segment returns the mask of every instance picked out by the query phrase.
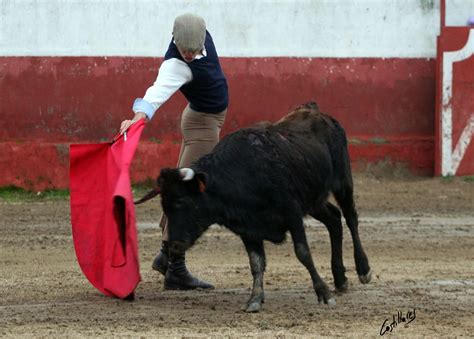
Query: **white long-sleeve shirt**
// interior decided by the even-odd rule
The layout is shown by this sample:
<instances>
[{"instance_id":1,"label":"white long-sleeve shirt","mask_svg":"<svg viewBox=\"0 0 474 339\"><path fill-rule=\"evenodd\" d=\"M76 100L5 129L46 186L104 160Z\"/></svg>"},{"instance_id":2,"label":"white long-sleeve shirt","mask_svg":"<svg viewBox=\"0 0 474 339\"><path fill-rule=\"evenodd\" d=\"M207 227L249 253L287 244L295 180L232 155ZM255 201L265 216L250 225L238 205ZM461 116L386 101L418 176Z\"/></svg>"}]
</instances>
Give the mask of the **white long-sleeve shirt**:
<instances>
[{"instance_id":1,"label":"white long-sleeve shirt","mask_svg":"<svg viewBox=\"0 0 474 339\"><path fill-rule=\"evenodd\" d=\"M139 98L136 99L133 106L134 113L143 112L149 120L153 117L157 109L162 105L182 86L192 81L193 77L191 70L187 63L176 58L173 58L163 61L159 69L157 77L153 85L148 88L143 99ZM203 49L203 53L196 56L195 59L199 59L206 56L206 51Z\"/></svg>"}]
</instances>

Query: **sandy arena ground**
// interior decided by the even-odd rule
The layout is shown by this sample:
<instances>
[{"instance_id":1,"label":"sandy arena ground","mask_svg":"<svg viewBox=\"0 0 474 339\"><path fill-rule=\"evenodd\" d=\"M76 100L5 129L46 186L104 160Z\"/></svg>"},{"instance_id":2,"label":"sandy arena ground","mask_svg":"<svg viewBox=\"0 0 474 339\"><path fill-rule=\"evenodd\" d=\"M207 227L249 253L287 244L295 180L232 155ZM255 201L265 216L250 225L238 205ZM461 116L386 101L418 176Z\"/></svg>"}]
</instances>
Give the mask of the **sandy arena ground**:
<instances>
[{"instance_id":1,"label":"sandy arena ground","mask_svg":"<svg viewBox=\"0 0 474 339\"><path fill-rule=\"evenodd\" d=\"M266 244L268 266L265 277L266 299L262 313L246 314L240 310L250 294L251 280L247 256L240 239L225 229L214 227L206 233L188 254L188 267L198 276L214 283L217 289L209 292L197 291L181 292L163 291L163 277L149 267L161 240L156 222L160 213L157 199L137 208L142 281L136 291L136 301L128 302L104 297L88 283L77 264L72 242L68 201L40 203L0 203L0 336L11 337L81 337L85 336L180 337L300 337L333 336L356 337L379 337L385 320L389 323L401 313L412 312L410 325L401 323L383 336L407 337L418 336L436 337L474 335L474 183L458 179L381 177L355 174L356 199L360 216L360 234L374 272L372 283L365 285L359 284L355 270L349 231L345 227L344 254L350 288L346 294L336 296L337 306L319 305L311 286L309 275L294 255L290 240L282 245ZM334 290L330 268L329 238L325 227L309 218L307 232L315 262L323 278Z\"/></svg>"}]
</instances>

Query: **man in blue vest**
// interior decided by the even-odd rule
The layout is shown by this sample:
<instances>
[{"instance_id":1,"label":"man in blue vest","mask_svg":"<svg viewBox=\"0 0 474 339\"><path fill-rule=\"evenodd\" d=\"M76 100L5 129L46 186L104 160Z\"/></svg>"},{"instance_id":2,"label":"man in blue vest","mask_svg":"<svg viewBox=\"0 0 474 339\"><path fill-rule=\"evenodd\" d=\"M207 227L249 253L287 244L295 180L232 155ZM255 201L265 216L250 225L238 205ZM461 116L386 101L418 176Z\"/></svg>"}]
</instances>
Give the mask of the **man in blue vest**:
<instances>
[{"instance_id":1,"label":"man in blue vest","mask_svg":"<svg viewBox=\"0 0 474 339\"><path fill-rule=\"evenodd\" d=\"M158 108L164 103L179 89L189 102L182 113L181 126L183 138L177 167L187 167L202 156L210 152L219 140L219 135L226 116L228 101L228 91L226 78L221 68L216 50L211 36L207 30L204 18L191 14L183 14L174 20L173 35L163 62L160 67L157 78L153 85L147 89L144 97L136 99L133 106L135 116L130 120L123 121L119 132L124 133L132 124L140 119L150 120ZM162 248L152 263L152 268L165 275L164 289L194 289L198 288L207 289L214 288L211 284L200 280L190 274L185 265L185 253L170 254L168 250L168 234L167 219L164 214L159 224L162 228Z\"/></svg>"}]
</instances>

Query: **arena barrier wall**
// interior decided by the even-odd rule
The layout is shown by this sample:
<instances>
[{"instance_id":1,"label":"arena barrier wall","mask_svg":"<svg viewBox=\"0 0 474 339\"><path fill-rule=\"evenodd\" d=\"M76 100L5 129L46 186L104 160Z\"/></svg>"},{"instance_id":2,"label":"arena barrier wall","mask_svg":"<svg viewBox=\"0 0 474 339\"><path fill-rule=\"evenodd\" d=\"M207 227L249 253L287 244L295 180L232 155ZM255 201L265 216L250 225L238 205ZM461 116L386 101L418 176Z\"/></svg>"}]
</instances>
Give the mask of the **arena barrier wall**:
<instances>
[{"instance_id":1,"label":"arena barrier wall","mask_svg":"<svg viewBox=\"0 0 474 339\"><path fill-rule=\"evenodd\" d=\"M12 185L34 190L68 187L69 144L108 141L117 133L121 121L132 116L131 107L135 98L143 96L147 87L153 83L169 41L174 16L191 11L205 17L217 47L230 88L230 106L222 135L263 120L275 121L304 102L316 101L322 110L336 117L346 129L353 167L358 171L379 165L397 166L419 175L435 174L436 123L435 119L436 75L436 38L439 34L440 1L411 1L379 2L368 0L311 1L307 0L263 2L245 0L194 2L183 0L96 1L25 0L1 2L0 23L0 187ZM144 130L131 171L132 181L136 183L155 179L161 168L176 165L180 144L180 115L186 103L179 93L163 106ZM466 11L474 0L452 0L446 17L449 25L465 22Z\"/></svg>"},{"instance_id":2,"label":"arena barrier wall","mask_svg":"<svg viewBox=\"0 0 474 339\"><path fill-rule=\"evenodd\" d=\"M222 58L222 65L228 78L230 93L230 104L226 123L222 135L262 120L276 121L300 104L315 100L322 110L335 116L345 128L348 135L352 160L356 169L362 169L369 163L384 162L401 163L417 174L432 174L434 158L433 120L435 83L434 74L435 61L431 59L400 59L264 58ZM0 59L3 87L9 89L2 93L3 117L0 130L0 147L1 161L0 186L12 185L39 190L49 187L63 188L68 186L68 144L111 140L117 131L121 121L132 114L130 108L135 97L139 97L154 80L161 59L150 58L96 57L11 57ZM182 95L178 94L162 107L145 129L132 170L132 180L141 181L155 177L161 167L174 166L177 160L180 142L180 114L186 103Z\"/></svg>"}]
</instances>

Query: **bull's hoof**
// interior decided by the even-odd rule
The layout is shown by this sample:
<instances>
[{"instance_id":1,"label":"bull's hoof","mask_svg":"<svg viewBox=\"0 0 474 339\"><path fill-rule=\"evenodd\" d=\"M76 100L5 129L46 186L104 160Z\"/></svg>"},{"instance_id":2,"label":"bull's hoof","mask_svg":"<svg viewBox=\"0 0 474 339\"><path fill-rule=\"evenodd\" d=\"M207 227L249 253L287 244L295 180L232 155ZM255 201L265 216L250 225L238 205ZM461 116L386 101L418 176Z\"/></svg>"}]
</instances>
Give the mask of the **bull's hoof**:
<instances>
[{"instance_id":1,"label":"bull's hoof","mask_svg":"<svg viewBox=\"0 0 474 339\"><path fill-rule=\"evenodd\" d=\"M329 306L334 306L336 305L336 301L335 298L332 297L326 300L319 300L319 304L325 304Z\"/></svg>"},{"instance_id":2,"label":"bull's hoof","mask_svg":"<svg viewBox=\"0 0 474 339\"><path fill-rule=\"evenodd\" d=\"M326 304L332 306L336 304L336 302L334 298L325 284L323 284L325 285L316 289L316 293L318 298L318 302L321 304Z\"/></svg>"},{"instance_id":3,"label":"bull's hoof","mask_svg":"<svg viewBox=\"0 0 474 339\"><path fill-rule=\"evenodd\" d=\"M372 277L372 269L370 269L368 273L364 275L359 275L359 279L361 283L366 284L370 282Z\"/></svg>"},{"instance_id":4,"label":"bull's hoof","mask_svg":"<svg viewBox=\"0 0 474 339\"><path fill-rule=\"evenodd\" d=\"M252 302L247 305L246 306L245 312L250 313L255 313L260 311L262 307L262 304L258 302Z\"/></svg>"},{"instance_id":5,"label":"bull's hoof","mask_svg":"<svg viewBox=\"0 0 474 339\"><path fill-rule=\"evenodd\" d=\"M348 291L349 287L349 282L347 279L342 285L338 286L336 286L336 292L342 294L342 293L346 293Z\"/></svg>"},{"instance_id":6,"label":"bull's hoof","mask_svg":"<svg viewBox=\"0 0 474 339\"><path fill-rule=\"evenodd\" d=\"M334 306L336 305L336 301L334 297L332 297L329 293L328 295L322 296L318 296L318 300L319 304L326 304L329 306Z\"/></svg>"},{"instance_id":7,"label":"bull's hoof","mask_svg":"<svg viewBox=\"0 0 474 339\"><path fill-rule=\"evenodd\" d=\"M264 295L263 293L252 297L248 300L246 304L243 308L244 311L248 313L253 313L258 312L262 309L262 305L264 301Z\"/></svg>"}]
</instances>

